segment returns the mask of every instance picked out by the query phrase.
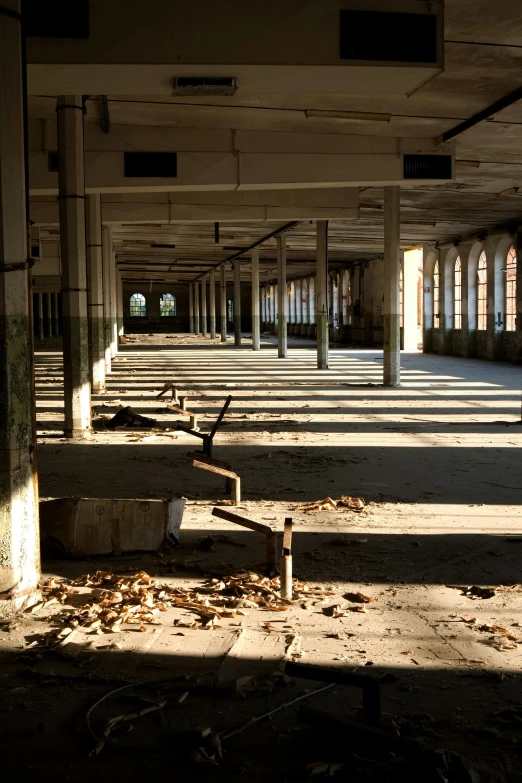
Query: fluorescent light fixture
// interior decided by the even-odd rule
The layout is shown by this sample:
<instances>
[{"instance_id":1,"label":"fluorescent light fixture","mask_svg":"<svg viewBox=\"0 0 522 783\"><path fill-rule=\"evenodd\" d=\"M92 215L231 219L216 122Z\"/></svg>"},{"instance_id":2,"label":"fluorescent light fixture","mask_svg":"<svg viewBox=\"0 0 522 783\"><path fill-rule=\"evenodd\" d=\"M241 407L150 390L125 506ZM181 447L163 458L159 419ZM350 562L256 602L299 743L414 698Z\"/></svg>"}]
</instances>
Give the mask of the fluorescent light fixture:
<instances>
[{"instance_id":1,"label":"fluorescent light fixture","mask_svg":"<svg viewBox=\"0 0 522 783\"><path fill-rule=\"evenodd\" d=\"M385 122L389 123L393 115L385 113L375 113L352 111L315 110L306 110L305 115L307 119L330 119L353 122Z\"/></svg>"}]
</instances>

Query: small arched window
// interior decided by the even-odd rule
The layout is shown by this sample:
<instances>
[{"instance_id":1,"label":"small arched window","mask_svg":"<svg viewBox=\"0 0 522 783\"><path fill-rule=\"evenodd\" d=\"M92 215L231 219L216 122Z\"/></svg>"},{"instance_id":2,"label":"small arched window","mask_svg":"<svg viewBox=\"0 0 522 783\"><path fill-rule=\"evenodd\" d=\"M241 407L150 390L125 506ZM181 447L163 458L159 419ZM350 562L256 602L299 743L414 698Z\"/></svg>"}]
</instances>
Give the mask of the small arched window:
<instances>
[{"instance_id":1,"label":"small arched window","mask_svg":"<svg viewBox=\"0 0 522 783\"><path fill-rule=\"evenodd\" d=\"M163 293L160 298L160 315L167 317L172 317L176 316L176 298L172 294L168 293Z\"/></svg>"},{"instance_id":2,"label":"small arched window","mask_svg":"<svg viewBox=\"0 0 522 783\"><path fill-rule=\"evenodd\" d=\"M146 317L146 300L144 296L139 293L134 293L130 298L130 317Z\"/></svg>"},{"instance_id":3,"label":"small arched window","mask_svg":"<svg viewBox=\"0 0 522 783\"><path fill-rule=\"evenodd\" d=\"M477 272L477 330L487 330L487 263L485 251L482 251L479 258Z\"/></svg>"},{"instance_id":4,"label":"small arched window","mask_svg":"<svg viewBox=\"0 0 522 783\"><path fill-rule=\"evenodd\" d=\"M440 305L439 301L440 291L440 277L439 264L438 259L435 263L433 274L433 327L437 329L439 325L440 313Z\"/></svg>"},{"instance_id":5,"label":"small arched window","mask_svg":"<svg viewBox=\"0 0 522 783\"><path fill-rule=\"evenodd\" d=\"M462 314L461 310L462 296L462 274L460 257L458 256L455 262L454 271L454 329L461 329L462 325Z\"/></svg>"},{"instance_id":6,"label":"small arched window","mask_svg":"<svg viewBox=\"0 0 522 783\"><path fill-rule=\"evenodd\" d=\"M516 275L517 259L515 247L511 247L508 253L505 274L506 272L506 300L505 329L508 331L515 331L516 327Z\"/></svg>"}]
</instances>

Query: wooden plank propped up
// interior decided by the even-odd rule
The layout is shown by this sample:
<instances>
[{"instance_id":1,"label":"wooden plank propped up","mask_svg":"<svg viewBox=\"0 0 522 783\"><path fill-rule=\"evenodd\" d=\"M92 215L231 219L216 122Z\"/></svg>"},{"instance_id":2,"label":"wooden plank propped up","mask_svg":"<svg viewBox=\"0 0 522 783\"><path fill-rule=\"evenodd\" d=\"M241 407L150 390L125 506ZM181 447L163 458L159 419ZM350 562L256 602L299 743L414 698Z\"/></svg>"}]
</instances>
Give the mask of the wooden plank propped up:
<instances>
[{"instance_id":1,"label":"wooden plank propped up","mask_svg":"<svg viewBox=\"0 0 522 783\"><path fill-rule=\"evenodd\" d=\"M225 520L257 532L264 534L266 538L266 547L267 573L272 574L276 572L277 568L277 556L276 552L277 544L277 533L269 526L228 511L219 507L213 507L212 515Z\"/></svg>"}]
</instances>

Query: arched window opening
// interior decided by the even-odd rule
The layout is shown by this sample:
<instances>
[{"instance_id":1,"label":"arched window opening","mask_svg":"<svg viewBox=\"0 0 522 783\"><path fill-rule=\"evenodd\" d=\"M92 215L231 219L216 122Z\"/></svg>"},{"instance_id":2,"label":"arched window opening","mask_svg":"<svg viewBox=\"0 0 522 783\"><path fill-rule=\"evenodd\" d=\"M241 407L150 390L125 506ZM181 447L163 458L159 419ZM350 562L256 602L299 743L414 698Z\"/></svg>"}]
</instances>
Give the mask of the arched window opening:
<instances>
[{"instance_id":1,"label":"arched window opening","mask_svg":"<svg viewBox=\"0 0 522 783\"><path fill-rule=\"evenodd\" d=\"M144 296L139 293L134 293L130 298L130 317L146 317L146 300Z\"/></svg>"},{"instance_id":2,"label":"arched window opening","mask_svg":"<svg viewBox=\"0 0 522 783\"><path fill-rule=\"evenodd\" d=\"M440 294L440 277L439 264L436 260L433 273L433 327L437 329L439 325L440 313L440 304L439 300Z\"/></svg>"},{"instance_id":3,"label":"arched window opening","mask_svg":"<svg viewBox=\"0 0 522 783\"><path fill-rule=\"evenodd\" d=\"M477 330L487 330L487 263L485 251L482 252L479 258L477 272Z\"/></svg>"},{"instance_id":4,"label":"arched window opening","mask_svg":"<svg viewBox=\"0 0 522 783\"><path fill-rule=\"evenodd\" d=\"M505 329L508 331L516 331L516 272L517 260L515 247L511 247L508 253L505 274L506 272L506 298Z\"/></svg>"},{"instance_id":5,"label":"arched window opening","mask_svg":"<svg viewBox=\"0 0 522 783\"><path fill-rule=\"evenodd\" d=\"M454 270L454 329L461 329L462 325L462 312L461 308L462 298L462 270L460 257L456 258Z\"/></svg>"},{"instance_id":6,"label":"arched window opening","mask_svg":"<svg viewBox=\"0 0 522 783\"><path fill-rule=\"evenodd\" d=\"M233 300L229 299L228 301L227 299L227 320L228 324L233 324L234 322L234 305Z\"/></svg>"},{"instance_id":7,"label":"arched window opening","mask_svg":"<svg viewBox=\"0 0 522 783\"><path fill-rule=\"evenodd\" d=\"M176 316L176 299L173 295L169 293L161 294L160 301L160 315L167 317L172 317Z\"/></svg>"}]
</instances>

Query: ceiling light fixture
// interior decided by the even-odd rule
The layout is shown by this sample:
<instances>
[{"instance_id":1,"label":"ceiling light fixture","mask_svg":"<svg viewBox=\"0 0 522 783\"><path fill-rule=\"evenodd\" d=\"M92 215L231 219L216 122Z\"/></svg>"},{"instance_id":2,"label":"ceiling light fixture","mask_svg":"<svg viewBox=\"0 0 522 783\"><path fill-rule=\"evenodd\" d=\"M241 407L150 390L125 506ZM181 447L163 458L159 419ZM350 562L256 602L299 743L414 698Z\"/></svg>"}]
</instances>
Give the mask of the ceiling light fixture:
<instances>
[{"instance_id":1,"label":"ceiling light fixture","mask_svg":"<svg viewBox=\"0 0 522 783\"><path fill-rule=\"evenodd\" d=\"M350 111L316 110L306 110L305 115L307 119L329 119L353 122L390 122L392 118L392 114L382 113L378 113Z\"/></svg>"}]
</instances>

